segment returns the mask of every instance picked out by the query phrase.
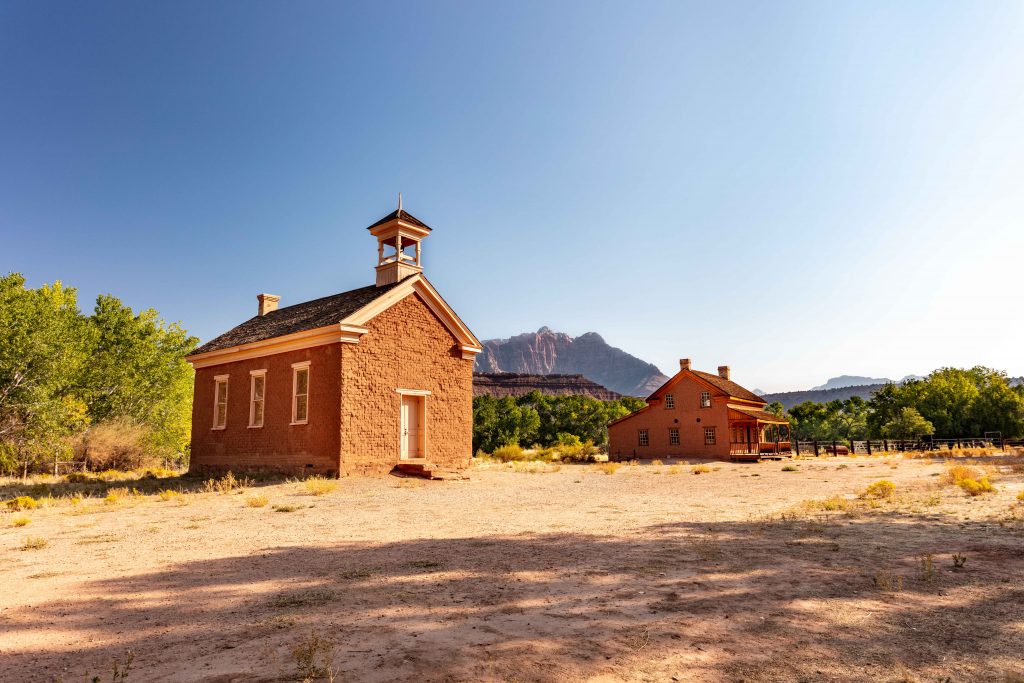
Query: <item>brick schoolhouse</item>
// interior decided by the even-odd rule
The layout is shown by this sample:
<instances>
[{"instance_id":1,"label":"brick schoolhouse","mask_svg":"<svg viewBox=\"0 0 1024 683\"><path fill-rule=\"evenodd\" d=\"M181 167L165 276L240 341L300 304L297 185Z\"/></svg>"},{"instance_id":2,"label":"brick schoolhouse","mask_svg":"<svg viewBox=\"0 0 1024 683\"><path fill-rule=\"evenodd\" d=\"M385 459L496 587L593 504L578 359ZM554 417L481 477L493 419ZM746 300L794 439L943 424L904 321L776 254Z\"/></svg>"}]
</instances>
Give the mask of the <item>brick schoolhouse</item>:
<instances>
[{"instance_id":1,"label":"brick schoolhouse","mask_svg":"<svg viewBox=\"0 0 1024 683\"><path fill-rule=\"evenodd\" d=\"M396 465L464 468L472 456L472 366L482 345L422 274L421 242L432 229L401 208L367 228L377 241L376 284L278 309L279 296L258 294L258 315L201 346L187 358L196 370L192 422L191 469L195 471L256 470L337 474L391 471Z\"/></svg>"},{"instance_id":2,"label":"brick schoolhouse","mask_svg":"<svg viewBox=\"0 0 1024 683\"><path fill-rule=\"evenodd\" d=\"M613 460L640 458L692 458L756 460L765 454L790 453L789 425L786 419L765 411L766 403L763 399L731 380L729 366L719 366L717 375L693 370L689 359L681 359L679 372L646 399L647 405L639 410L609 424L609 457Z\"/></svg>"}]
</instances>

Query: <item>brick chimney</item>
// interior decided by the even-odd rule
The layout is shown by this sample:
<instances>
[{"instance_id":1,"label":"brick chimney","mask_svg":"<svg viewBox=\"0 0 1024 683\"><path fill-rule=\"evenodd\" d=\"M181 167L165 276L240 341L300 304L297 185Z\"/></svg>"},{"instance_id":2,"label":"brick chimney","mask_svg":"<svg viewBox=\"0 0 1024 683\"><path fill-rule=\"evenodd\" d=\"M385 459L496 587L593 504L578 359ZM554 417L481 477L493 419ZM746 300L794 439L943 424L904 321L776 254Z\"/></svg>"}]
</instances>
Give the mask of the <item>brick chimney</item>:
<instances>
[{"instance_id":1,"label":"brick chimney","mask_svg":"<svg viewBox=\"0 0 1024 683\"><path fill-rule=\"evenodd\" d=\"M263 316L270 312L277 310L281 296L264 293L256 295L259 303L258 312L258 316Z\"/></svg>"},{"instance_id":2,"label":"brick chimney","mask_svg":"<svg viewBox=\"0 0 1024 683\"><path fill-rule=\"evenodd\" d=\"M730 380L730 366L718 366L718 375L722 378L726 380Z\"/></svg>"},{"instance_id":3,"label":"brick chimney","mask_svg":"<svg viewBox=\"0 0 1024 683\"><path fill-rule=\"evenodd\" d=\"M679 363L680 365L680 370L691 370L691 361L688 357L684 359L680 359Z\"/></svg>"}]
</instances>

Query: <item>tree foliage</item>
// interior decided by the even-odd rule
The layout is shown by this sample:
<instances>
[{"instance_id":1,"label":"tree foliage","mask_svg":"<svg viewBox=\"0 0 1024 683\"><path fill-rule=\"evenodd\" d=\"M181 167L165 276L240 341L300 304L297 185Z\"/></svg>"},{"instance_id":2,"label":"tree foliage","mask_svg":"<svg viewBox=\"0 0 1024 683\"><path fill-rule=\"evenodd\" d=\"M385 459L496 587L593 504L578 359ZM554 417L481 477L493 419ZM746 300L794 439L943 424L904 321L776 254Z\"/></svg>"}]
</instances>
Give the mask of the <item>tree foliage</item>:
<instances>
[{"instance_id":1,"label":"tree foliage","mask_svg":"<svg viewBox=\"0 0 1024 683\"><path fill-rule=\"evenodd\" d=\"M986 432L999 432L1005 437L1018 437L1024 434L1024 387L1011 385L1005 373L981 366L969 369L943 368L935 371L922 380L912 380L899 384L891 383L879 388L868 402L856 397L847 400L825 403L805 402L790 409L788 413L798 438L808 440L843 440L867 438L915 438L934 434L937 438L980 437Z\"/></svg>"},{"instance_id":2,"label":"tree foliage","mask_svg":"<svg viewBox=\"0 0 1024 683\"><path fill-rule=\"evenodd\" d=\"M602 401L584 396L547 396L535 390L517 398L482 396L475 397L473 403L474 428L473 433L473 447L488 452L502 446L514 444L526 447L536 444L546 447L558 444L563 445L589 441L599 446L607 441L607 424L644 406L644 400L630 397L612 401Z\"/></svg>"},{"instance_id":3,"label":"tree foliage","mask_svg":"<svg viewBox=\"0 0 1024 683\"><path fill-rule=\"evenodd\" d=\"M60 282L31 289L20 274L12 273L0 279L0 470L24 472L38 464L69 457L72 439L93 425L115 420L127 420L146 429L154 454L169 455L184 452L188 442L192 372L183 358L198 342L177 325L166 325L152 309L135 314L113 296L99 296L94 313L85 317L78 308L76 290L64 287Z\"/></svg>"}]
</instances>

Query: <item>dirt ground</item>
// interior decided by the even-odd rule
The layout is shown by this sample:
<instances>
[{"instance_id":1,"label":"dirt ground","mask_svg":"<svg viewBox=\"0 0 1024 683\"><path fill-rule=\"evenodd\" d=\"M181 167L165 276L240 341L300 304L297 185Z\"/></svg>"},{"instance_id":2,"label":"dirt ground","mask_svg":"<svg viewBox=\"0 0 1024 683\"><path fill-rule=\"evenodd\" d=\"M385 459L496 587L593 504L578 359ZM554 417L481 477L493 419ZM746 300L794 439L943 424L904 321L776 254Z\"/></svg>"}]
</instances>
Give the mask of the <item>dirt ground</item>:
<instances>
[{"instance_id":1,"label":"dirt ground","mask_svg":"<svg viewBox=\"0 0 1024 683\"><path fill-rule=\"evenodd\" d=\"M982 463L1002 472L994 492L971 498L957 488L940 485L943 462L862 457L795 461L796 471L783 471L786 463L714 464L712 471L694 476L689 467L642 464L607 474L592 465L565 465L556 471L518 472L501 465L476 466L467 481L425 481L393 477L344 479L327 495L311 496L300 482L257 484L240 493L193 493L164 500L152 495L107 503L97 498L0 516L0 681L108 681L132 651L129 681L295 681L311 674L338 681L1024 681L1024 503L1017 500L1024 478L999 457ZM883 479L896 483L896 497L869 505L855 499L868 484ZM852 510L826 511L800 503L836 496ZM47 541L43 548L22 549L29 536ZM268 497L265 507L246 506L253 495ZM954 569L953 554L967 558L962 568ZM32 520L25 527L12 526L19 515ZM20 493L8 483L3 497Z\"/></svg>"}]
</instances>

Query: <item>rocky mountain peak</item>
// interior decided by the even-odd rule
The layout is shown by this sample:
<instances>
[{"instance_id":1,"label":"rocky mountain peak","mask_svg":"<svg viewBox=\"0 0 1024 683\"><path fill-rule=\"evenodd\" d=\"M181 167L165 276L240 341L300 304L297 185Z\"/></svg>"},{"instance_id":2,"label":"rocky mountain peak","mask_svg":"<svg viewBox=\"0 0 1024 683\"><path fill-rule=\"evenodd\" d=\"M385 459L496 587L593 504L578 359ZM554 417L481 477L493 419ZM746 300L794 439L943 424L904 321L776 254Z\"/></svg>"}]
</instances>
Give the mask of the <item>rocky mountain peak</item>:
<instances>
[{"instance_id":1,"label":"rocky mountain peak","mask_svg":"<svg viewBox=\"0 0 1024 683\"><path fill-rule=\"evenodd\" d=\"M647 396L669 379L655 366L607 344L599 334L590 332L575 338L565 333L553 331L545 325L535 333L525 333L505 339L492 339L483 342L484 351L477 356L474 371L484 373L513 373L541 375L562 374L579 374L617 393L635 396Z\"/></svg>"}]
</instances>

